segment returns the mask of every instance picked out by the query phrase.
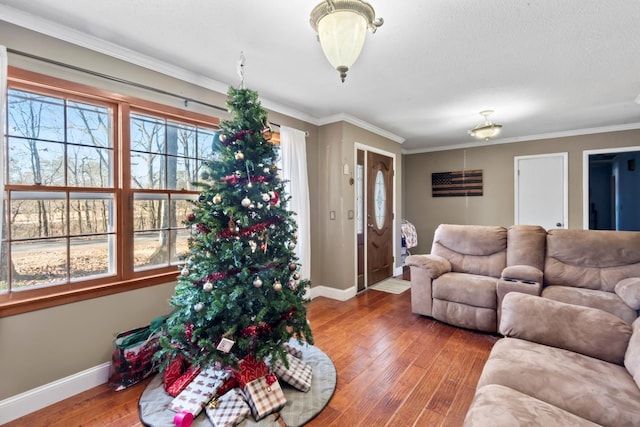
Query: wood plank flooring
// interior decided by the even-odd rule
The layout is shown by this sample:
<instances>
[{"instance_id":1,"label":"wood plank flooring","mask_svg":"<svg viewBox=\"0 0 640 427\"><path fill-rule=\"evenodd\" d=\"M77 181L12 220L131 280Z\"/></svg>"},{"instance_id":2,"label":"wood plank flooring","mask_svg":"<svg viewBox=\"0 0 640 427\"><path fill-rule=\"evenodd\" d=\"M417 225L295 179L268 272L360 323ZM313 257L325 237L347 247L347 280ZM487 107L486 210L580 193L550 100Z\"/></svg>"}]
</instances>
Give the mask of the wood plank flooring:
<instances>
[{"instance_id":1,"label":"wood plank flooring","mask_svg":"<svg viewBox=\"0 0 640 427\"><path fill-rule=\"evenodd\" d=\"M336 390L329 404L315 419L308 423L308 427L383 426L461 426L474 394L476 384L482 368L497 337L460 329L411 313L409 290L399 295L369 290L345 302L319 297L308 304L308 311L316 345L331 357L337 369L338 379ZM107 385L99 386L17 420L5 426L110 426L114 427L141 426L138 416L138 400L148 380L125 391L112 392Z\"/></svg>"}]
</instances>

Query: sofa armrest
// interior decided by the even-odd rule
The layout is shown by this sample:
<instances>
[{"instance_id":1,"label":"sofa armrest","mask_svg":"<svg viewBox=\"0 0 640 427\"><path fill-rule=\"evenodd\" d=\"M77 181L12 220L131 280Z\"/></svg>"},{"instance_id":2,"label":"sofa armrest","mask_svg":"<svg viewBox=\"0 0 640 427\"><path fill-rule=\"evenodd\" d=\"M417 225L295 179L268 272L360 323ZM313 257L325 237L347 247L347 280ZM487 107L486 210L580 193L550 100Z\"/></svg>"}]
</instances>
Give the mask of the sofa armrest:
<instances>
[{"instance_id":1,"label":"sofa armrest","mask_svg":"<svg viewBox=\"0 0 640 427\"><path fill-rule=\"evenodd\" d=\"M510 280L521 281L530 284L534 283L538 283L542 284L543 272L539 269L535 267L527 265L515 265L506 267L502 272L501 278L505 280Z\"/></svg>"},{"instance_id":2,"label":"sofa armrest","mask_svg":"<svg viewBox=\"0 0 640 427\"><path fill-rule=\"evenodd\" d=\"M625 304L635 310L640 310L640 278L628 278L624 279L617 283L614 290L615 292Z\"/></svg>"},{"instance_id":3,"label":"sofa armrest","mask_svg":"<svg viewBox=\"0 0 640 427\"><path fill-rule=\"evenodd\" d=\"M516 292L506 294L502 303L501 323L499 329L503 335L526 340L579 353L606 361L622 365L632 331L631 327L618 317L604 311L589 307L579 306Z\"/></svg>"},{"instance_id":4,"label":"sofa armrest","mask_svg":"<svg viewBox=\"0 0 640 427\"><path fill-rule=\"evenodd\" d=\"M446 259L440 256L431 254L424 254L420 255L411 255L406 258L405 265L424 269L430 278L434 279L445 273L450 272L452 269L450 262Z\"/></svg>"}]
</instances>

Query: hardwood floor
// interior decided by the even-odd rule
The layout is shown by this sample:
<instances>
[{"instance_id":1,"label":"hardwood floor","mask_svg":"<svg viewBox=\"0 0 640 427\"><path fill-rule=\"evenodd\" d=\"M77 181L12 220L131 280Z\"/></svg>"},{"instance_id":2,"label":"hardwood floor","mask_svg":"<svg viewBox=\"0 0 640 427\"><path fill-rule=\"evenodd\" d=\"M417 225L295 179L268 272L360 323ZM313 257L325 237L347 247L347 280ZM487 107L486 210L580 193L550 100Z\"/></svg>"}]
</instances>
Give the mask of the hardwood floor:
<instances>
[{"instance_id":1,"label":"hardwood floor","mask_svg":"<svg viewBox=\"0 0 640 427\"><path fill-rule=\"evenodd\" d=\"M331 357L337 369L338 379L336 390L328 406L306 426L313 427L344 426L460 426L473 397L480 372L497 337L460 329L411 313L409 291L399 295L369 290L343 303L320 296L309 303L308 310L316 345ZM125 391L112 392L107 385L99 386L17 420L5 426L141 426L138 416L138 400L148 380Z\"/></svg>"}]
</instances>

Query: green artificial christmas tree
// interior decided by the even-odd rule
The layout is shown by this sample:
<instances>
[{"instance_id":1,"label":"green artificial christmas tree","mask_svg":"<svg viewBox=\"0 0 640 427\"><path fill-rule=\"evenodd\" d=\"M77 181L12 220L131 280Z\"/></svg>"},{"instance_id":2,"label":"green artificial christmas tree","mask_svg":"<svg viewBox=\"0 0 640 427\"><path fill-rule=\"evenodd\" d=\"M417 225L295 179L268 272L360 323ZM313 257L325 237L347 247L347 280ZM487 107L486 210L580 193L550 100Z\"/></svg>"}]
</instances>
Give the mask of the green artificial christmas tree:
<instances>
[{"instance_id":1,"label":"green artificial christmas tree","mask_svg":"<svg viewBox=\"0 0 640 427\"><path fill-rule=\"evenodd\" d=\"M161 338L161 349L157 355L166 364L180 354L197 366L236 366L240 360L249 355L261 360L270 356L273 364L279 360L287 364L283 345L293 337L313 344L313 337L306 318L305 289L309 284L307 280L300 280L299 267L294 251L297 239L293 213L287 210L283 182L277 172L277 154L272 143L266 112L261 106L256 92L243 88L229 88L227 105L233 119L222 122L214 148L215 158L207 162L198 184L203 190L185 221L192 231L188 255L178 277L178 283L171 301L174 310L166 322L166 335Z\"/></svg>"}]
</instances>

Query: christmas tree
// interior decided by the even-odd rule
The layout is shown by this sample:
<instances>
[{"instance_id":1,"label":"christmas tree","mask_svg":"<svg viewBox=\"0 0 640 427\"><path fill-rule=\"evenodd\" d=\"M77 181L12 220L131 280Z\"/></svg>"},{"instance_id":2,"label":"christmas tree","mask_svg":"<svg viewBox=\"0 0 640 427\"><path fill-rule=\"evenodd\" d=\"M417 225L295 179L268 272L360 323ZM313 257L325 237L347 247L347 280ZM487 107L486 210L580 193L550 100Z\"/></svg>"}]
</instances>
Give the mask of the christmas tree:
<instances>
[{"instance_id":1,"label":"christmas tree","mask_svg":"<svg viewBox=\"0 0 640 427\"><path fill-rule=\"evenodd\" d=\"M273 364L279 360L287 364L283 345L293 337L313 344L313 337L307 321L304 294L309 282L300 278L298 261L294 253L297 238L294 214L286 209L287 199L284 193L284 184L277 172L277 154L272 143L266 112L261 106L256 91L232 88L228 92L227 107L233 118L222 122L214 146L215 158L208 161L197 185L203 189L184 223L192 230L188 253L179 275L175 293L170 302L174 310L166 320L166 334L161 339L161 349L157 355L166 364L179 354L199 366L236 366L240 360L249 355L260 361L269 356Z\"/></svg>"}]
</instances>

